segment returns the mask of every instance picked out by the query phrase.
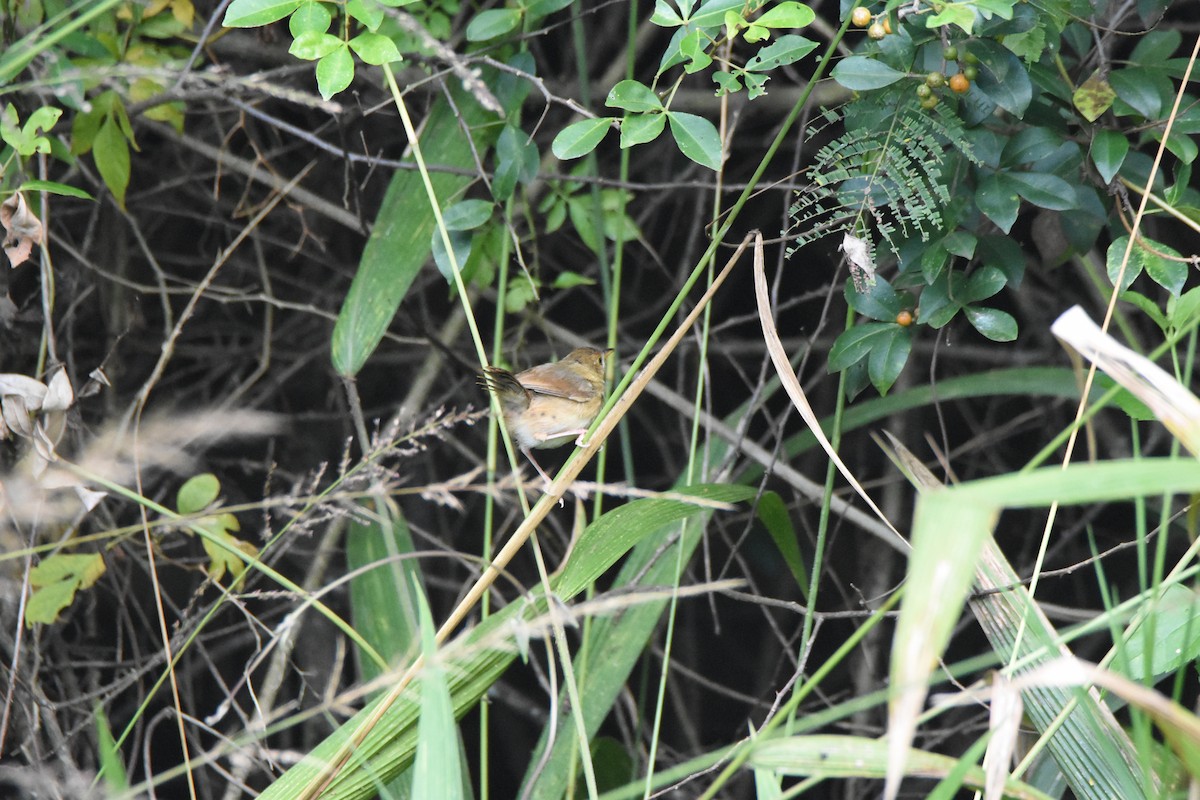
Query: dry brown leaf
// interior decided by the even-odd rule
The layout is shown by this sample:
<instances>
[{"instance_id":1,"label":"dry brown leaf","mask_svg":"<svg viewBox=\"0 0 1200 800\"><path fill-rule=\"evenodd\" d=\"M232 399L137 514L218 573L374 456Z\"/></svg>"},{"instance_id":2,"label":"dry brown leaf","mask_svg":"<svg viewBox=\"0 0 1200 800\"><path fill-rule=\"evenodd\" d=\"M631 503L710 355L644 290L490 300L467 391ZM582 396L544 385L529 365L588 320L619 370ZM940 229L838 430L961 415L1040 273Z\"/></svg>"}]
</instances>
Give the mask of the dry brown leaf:
<instances>
[{"instance_id":1,"label":"dry brown leaf","mask_svg":"<svg viewBox=\"0 0 1200 800\"><path fill-rule=\"evenodd\" d=\"M3 245L5 252L14 268L28 260L34 245L39 245L43 242L44 231L41 221L29 208L21 192L16 192L0 203L0 224L5 230Z\"/></svg>"}]
</instances>

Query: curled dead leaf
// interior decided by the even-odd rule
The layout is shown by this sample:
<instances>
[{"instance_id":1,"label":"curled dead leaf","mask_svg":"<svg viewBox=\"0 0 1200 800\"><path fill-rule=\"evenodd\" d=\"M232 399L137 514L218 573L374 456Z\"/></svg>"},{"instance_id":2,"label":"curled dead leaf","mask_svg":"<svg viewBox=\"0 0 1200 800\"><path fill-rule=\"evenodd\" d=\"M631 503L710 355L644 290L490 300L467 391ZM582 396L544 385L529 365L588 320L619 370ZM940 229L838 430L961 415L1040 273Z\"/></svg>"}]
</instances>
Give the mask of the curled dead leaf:
<instances>
[{"instance_id":1,"label":"curled dead leaf","mask_svg":"<svg viewBox=\"0 0 1200 800\"><path fill-rule=\"evenodd\" d=\"M41 221L29 208L21 192L16 192L0 203L0 224L5 230L3 247L12 267L16 267L28 260L34 245L39 245L43 242L44 231Z\"/></svg>"}]
</instances>

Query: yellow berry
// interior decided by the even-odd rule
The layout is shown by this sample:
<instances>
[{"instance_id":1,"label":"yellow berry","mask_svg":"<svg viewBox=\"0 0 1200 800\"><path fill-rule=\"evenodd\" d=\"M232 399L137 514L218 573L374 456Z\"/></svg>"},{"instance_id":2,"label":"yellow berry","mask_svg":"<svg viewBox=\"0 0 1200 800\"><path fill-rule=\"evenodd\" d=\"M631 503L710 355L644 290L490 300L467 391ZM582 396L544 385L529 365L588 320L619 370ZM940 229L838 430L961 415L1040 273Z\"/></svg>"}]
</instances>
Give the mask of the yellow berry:
<instances>
[{"instance_id":1,"label":"yellow berry","mask_svg":"<svg viewBox=\"0 0 1200 800\"><path fill-rule=\"evenodd\" d=\"M911 311L907 310L902 310L896 315L895 322L902 327L909 327L913 322L913 315Z\"/></svg>"},{"instance_id":2,"label":"yellow berry","mask_svg":"<svg viewBox=\"0 0 1200 800\"><path fill-rule=\"evenodd\" d=\"M851 20L856 27L867 27L871 22L871 12L865 7L859 6L852 9Z\"/></svg>"},{"instance_id":3,"label":"yellow berry","mask_svg":"<svg viewBox=\"0 0 1200 800\"><path fill-rule=\"evenodd\" d=\"M867 33L870 38L874 40L880 40L887 35L885 28L882 24L877 22L872 24L868 28Z\"/></svg>"}]
</instances>

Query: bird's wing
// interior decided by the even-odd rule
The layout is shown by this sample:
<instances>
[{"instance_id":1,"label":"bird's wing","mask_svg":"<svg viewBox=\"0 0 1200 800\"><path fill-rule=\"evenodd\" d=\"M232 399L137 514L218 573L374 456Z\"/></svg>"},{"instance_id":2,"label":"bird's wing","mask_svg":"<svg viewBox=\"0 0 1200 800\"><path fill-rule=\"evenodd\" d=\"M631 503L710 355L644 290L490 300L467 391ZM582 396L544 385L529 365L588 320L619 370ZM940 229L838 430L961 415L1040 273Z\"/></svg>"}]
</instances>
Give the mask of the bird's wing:
<instances>
[{"instance_id":1,"label":"bird's wing","mask_svg":"<svg viewBox=\"0 0 1200 800\"><path fill-rule=\"evenodd\" d=\"M529 391L536 394L568 399L577 402L584 402L595 395L595 387L583 377L566 368L559 367L555 364L545 364L531 368L520 373L514 377Z\"/></svg>"}]
</instances>

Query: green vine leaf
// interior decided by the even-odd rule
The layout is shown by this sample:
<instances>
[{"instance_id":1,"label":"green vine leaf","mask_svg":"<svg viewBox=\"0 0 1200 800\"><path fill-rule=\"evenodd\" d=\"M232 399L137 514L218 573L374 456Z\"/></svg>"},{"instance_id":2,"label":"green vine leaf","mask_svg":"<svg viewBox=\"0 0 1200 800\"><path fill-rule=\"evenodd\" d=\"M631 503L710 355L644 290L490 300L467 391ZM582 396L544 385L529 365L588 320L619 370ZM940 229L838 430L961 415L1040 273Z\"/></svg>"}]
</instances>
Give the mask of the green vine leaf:
<instances>
[{"instance_id":1,"label":"green vine leaf","mask_svg":"<svg viewBox=\"0 0 1200 800\"><path fill-rule=\"evenodd\" d=\"M633 112L645 112L659 110L663 108L661 100L653 90L636 80L621 80L611 89L605 101L606 106Z\"/></svg>"},{"instance_id":2,"label":"green vine leaf","mask_svg":"<svg viewBox=\"0 0 1200 800\"><path fill-rule=\"evenodd\" d=\"M713 170L719 169L722 161L722 151L719 133L713 124L705 118L690 113L666 111L672 134L681 152L690 159Z\"/></svg>"},{"instance_id":3,"label":"green vine leaf","mask_svg":"<svg viewBox=\"0 0 1200 800\"><path fill-rule=\"evenodd\" d=\"M521 24L522 12L520 8L498 8L485 10L474 17L468 25L466 31L467 41L478 42L487 41L509 33L514 30Z\"/></svg>"},{"instance_id":4,"label":"green vine leaf","mask_svg":"<svg viewBox=\"0 0 1200 800\"><path fill-rule=\"evenodd\" d=\"M317 62L316 73L318 89L323 98L327 100L347 88L353 79L354 75L354 61L347 44L341 43L339 47L323 57Z\"/></svg>"},{"instance_id":5,"label":"green vine leaf","mask_svg":"<svg viewBox=\"0 0 1200 800\"><path fill-rule=\"evenodd\" d=\"M557 159L564 160L581 157L593 151L603 139L612 125L612 119L601 117L582 120L571 124L557 134L550 148Z\"/></svg>"},{"instance_id":6,"label":"green vine leaf","mask_svg":"<svg viewBox=\"0 0 1200 800\"><path fill-rule=\"evenodd\" d=\"M304 0L233 0L227 9L222 23L225 27L238 28L261 27L282 19L297 10Z\"/></svg>"}]
</instances>

